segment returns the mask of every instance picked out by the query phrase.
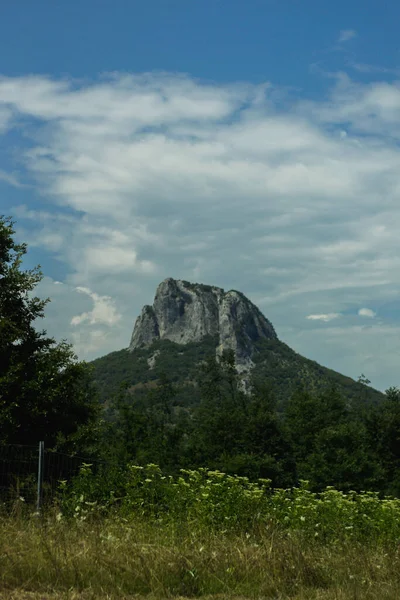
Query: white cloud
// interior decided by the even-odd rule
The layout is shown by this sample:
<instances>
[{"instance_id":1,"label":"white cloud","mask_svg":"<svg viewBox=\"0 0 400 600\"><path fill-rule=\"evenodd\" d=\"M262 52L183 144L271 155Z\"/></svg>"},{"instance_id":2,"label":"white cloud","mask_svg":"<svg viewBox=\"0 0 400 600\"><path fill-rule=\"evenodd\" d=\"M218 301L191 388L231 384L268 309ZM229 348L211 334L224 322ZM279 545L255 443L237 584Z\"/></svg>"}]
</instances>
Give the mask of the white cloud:
<instances>
[{"instance_id":1,"label":"white cloud","mask_svg":"<svg viewBox=\"0 0 400 600\"><path fill-rule=\"evenodd\" d=\"M71 317L71 325L76 326L88 321L89 325L99 325L99 324L111 326L116 324L120 320L121 316L117 311L113 300L108 296L101 296L87 288L78 286L75 291L85 294L91 298L93 302L93 309L90 311L84 312L79 315Z\"/></svg>"},{"instance_id":2,"label":"white cloud","mask_svg":"<svg viewBox=\"0 0 400 600\"><path fill-rule=\"evenodd\" d=\"M37 324L39 329L45 328L50 336L55 336L56 340L66 339L73 344L75 351L81 359L89 359L94 356L106 354L110 349L126 347L130 341L126 339L126 325L124 321L116 307L116 302L108 298L93 298L91 290L78 291L76 287L65 282L61 282L45 276L35 290L35 294L42 298L50 297L51 301L45 308L46 319L39 319ZM96 309L96 304L101 306ZM75 325L70 324L74 320Z\"/></svg>"},{"instance_id":3,"label":"white cloud","mask_svg":"<svg viewBox=\"0 0 400 600\"><path fill-rule=\"evenodd\" d=\"M5 133L10 126L12 118L12 111L10 107L2 104L0 104L0 134Z\"/></svg>"},{"instance_id":4,"label":"white cloud","mask_svg":"<svg viewBox=\"0 0 400 600\"><path fill-rule=\"evenodd\" d=\"M393 75L397 77L400 75L400 69L396 68L389 68L378 65L374 65L366 63L360 63L349 61L349 66L353 69L359 72L366 74Z\"/></svg>"},{"instance_id":5,"label":"white cloud","mask_svg":"<svg viewBox=\"0 0 400 600\"><path fill-rule=\"evenodd\" d=\"M306 318L310 320L317 320L325 322L328 322L341 316L340 315L339 313L328 313L326 314L312 314L307 316Z\"/></svg>"},{"instance_id":6,"label":"white cloud","mask_svg":"<svg viewBox=\"0 0 400 600\"><path fill-rule=\"evenodd\" d=\"M338 42L341 43L347 42L357 36L357 32L355 30L351 29L343 29L345 30L341 30L339 35Z\"/></svg>"},{"instance_id":7,"label":"white cloud","mask_svg":"<svg viewBox=\"0 0 400 600\"><path fill-rule=\"evenodd\" d=\"M372 309L366 308L360 308L357 315L369 318L373 318L377 315L376 314Z\"/></svg>"},{"instance_id":8,"label":"white cloud","mask_svg":"<svg viewBox=\"0 0 400 600\"><path fill-rule=\"evenodd\" d=\"M16 175L12 173L9 173L1 169L0 170L0 181L2 181L12 186L17 188L21 188L25 185L21 183L18 179Z\"/></svg>"},{"instance_id":9,"label":"white cloud","mask_svg":"<svg viewBox=\"0 0 400 600\"><path fill-rule=\"evenodd\" d=\"M25 226L24 237L33 251L58 260L62 271L51 265L55 280L63 280L64 286L53 285L46 295L55 296L50 321L55 331L74 340L78 350L89 357L127 345L136 316L144 303L151 302L157 284L168 275L242 290L263 308L278 330L307 331L310 353L314 343L323 362L324 346L320 341L318 321L327 322L371 303L381 306L400 292L397 274L400 268L400 87L385 81L362 84L341 73L331 78L323 100L306 100L268 85L230 85L205 83L174 74L115 75L92 82L57 81L44 77L0 78L0 102L7 114L7 129L14 125L26 135L18 157L30 182L33 178L42 206L31 193L22 206L11 208L19 227ZM96 291L96 297L74 291L77 286ZM361 330L354 330L355 342L363 344Z\"/></svg>"},{"instance_id":10,"label":"white cloud","mask_svg":"<svg viewBox=\"0 0 400 600\"><path fill-rule=\"evenodd\" d=\"M93 353L97 353L103 349L105 342L109 342L110 332L102 329L92 329L88 330L82 329L84 330L74 331L71 336L71 341L73 342L74 348L77 353L81 358L85 359Z\"/></svg>"},{"instance_id":11,"label":"white cloud","mask_svg":"<svg viewBox=\"0 0 400 600\"><path fill-rule=\"evenodd\" d=\"M39 238L31 243L31 247L35 247L38 246L45 249L53 252L57 252L63 249L64 245L64 239L62 234L58 233L54 233L50 231L45 231Z\"/></svg>"}]
</instances>

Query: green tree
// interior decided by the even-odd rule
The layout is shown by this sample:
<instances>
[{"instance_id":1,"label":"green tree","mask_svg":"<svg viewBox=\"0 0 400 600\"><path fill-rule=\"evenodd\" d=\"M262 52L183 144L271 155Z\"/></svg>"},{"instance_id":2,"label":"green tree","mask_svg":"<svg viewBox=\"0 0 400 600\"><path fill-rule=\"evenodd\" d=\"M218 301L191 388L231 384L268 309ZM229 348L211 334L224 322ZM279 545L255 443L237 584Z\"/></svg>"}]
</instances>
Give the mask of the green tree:
<instances>
[{"instance_id":1,"label":"green tree","mask_svg":"<svg viewBox=\"0 0 400 600\"><path fill-rule=\"evenodd\" d=\"M376 489L382 477L382 470L373 447L365 416L371 408L364 403L364 413L358 413L358 409L351 408L342 395L334 387L316 395L310 394L303 390L294 394L289 403L286 418L292 441L296 460L298 479L305 479L310 481L312 489L320 489L332 484L341 490L356 489Z\"/></svg>"},{"instance_id":2,"label":"green tree","mask_svg":"<svg viewBox=\"0 0 400 600\"><path fill-rule=\"evenodd\" d=\"M308 479L314 488L320 489L330 485L345 491L352 490L358 491L376 489L382 476L382 469L370 444L365 426L360 420L348 418L324 428L316 435L313 453L308 457L306 471L303 478Z\"/></svg>"},{"instance_id":3,"label":"green tree","mask_svg":"<svg viewBox=\"0 0 400 600\"><path fill-rule=\"evenodd\" d=\"M357 382L366 386L367 386L372 382L363 374L362 374L357 378Z\"/></svg>"},{"instance_id":4,"label":"green tree","mask_svg":"<svg viewBox=\"0 0 400 600\"><path fill-rule=\"evenodd\" d=\"M124 382L120 384L118 391L110 398L108 409L108 418L105 424L104 431L104 443L101 452L102 458L108 461L112 461L123 465L135 459L140 449L145 444L148 437L148 420L145 410L138 407L136 402L129 390L129 382Z\"/></svg>"},{"instance_id":5,"label":"green tree","mask_svg":"<svg viewBox=\"0 0 400 600\"><path fill-rule=\"evenodd\" d=\"M285 415L285 422L293 446L293 450L296 461L299 477L304 479L305 466L309 456L314 450L316 436L324 425L324 416L322 413L322 407L316 395L310 393L304 388L299 387L292 395L289 400Z\"/></svg>"},{"instance_id":6,"label":"green tree","mask_svg":"<svg viewBox=\"0 0 400 600\"><path fill-rule=\"evenodd\" d=\"M400 389L396 387L390 387L386 392L386 398L379 407L374 407L369 423L371 433L371 437L374 442L380 462L384 471L384 479L385 483L383 489L386 493L400 496Z\"/></svg>"},{"instance_id":7,"label":"green tree","mask_svg":"<svg viewBox=\"0 0 400 600\"><path fill-rule=\"evenodd\" d=\"M244 451L244 440L247 404L243 392L240 388L239 379L235 365L235 359L233 351L226 351L218 360L215 356L209 357L202 366L199 375L199 384L201 399L200 404L194 412L194 427L192 443L190 449L194 465L207 465L211 467L223 468L229 457Z\"/></svg>"},{"instance_id":8,"label":"green tree","mask_svg":"<svg viewBox=\"0 0 400 600\"><path fill-rule=\"evenodd\" d=\"M245 447L248 454L248 461L245 474L253 479L262 477L271 479L273 486L284 487L293 485L295 478L295 464L292 446L282 418L278 415L276 398L268 384L264 382L252 382L251 389L251 394L248 400L245 428Z\"/></svg>"},{"instance_id":9,"label":"green tree","mask_svg":"<svg viewBox=\"0 0 400 600\"><path fill-rule=\"evenodd\" d=\"M146 451L143 454L143 459L147 462L155 462L169 471L175 467L180 460L180 455L181 439L183 434L181 423L176 419L174 410L175 400L178 393L178 388L172 382L165 372L161 372L156 388L150 391L146 399L146 409L148 428L148 435Z\"/></svg>"},{"instance_id":10,"label":"green tree","mask_svg":"<svg viewBox=\"0 0 400 600\"><path fill-rule=\"evenodd\" d=\"M29 270L22 270L23 258L27 251L27 245L14 242L14 223L10 218L0 217L0 443L13 443L32 444L43 439L47 447L67 447L72 450L90 441L94 442L95 425L98 415L97 409L98 405L90 369L86 363L78 361L70 345L63 341L57 344L53 338L46 337L46 331L37 331L34 324L37 318L44 318L44 309L49 299L42 300L30 294L43 277L39 267ZM89 433L93 439L89 440Z\"/></svg>"},{"instance_id":11,"label":"green tree","mask_svg":"<svg viewBox=\"0 0 400 600\"><path fill-rule=\"evenodd\" d=\"M111 422L107 423L103 453L104 458L111 459L123 464L133 460L141 464L152 462L159 464L162 468L170 471L181 466L181 450L182 438L186 430L186 424L183 418L176 417L174 409L175 400L178 390L165 373L161 373L155 388L149 390L141 396L132 393L128 381L121 385L119 390L110 403Z\"/></svg>"}]
</instances>

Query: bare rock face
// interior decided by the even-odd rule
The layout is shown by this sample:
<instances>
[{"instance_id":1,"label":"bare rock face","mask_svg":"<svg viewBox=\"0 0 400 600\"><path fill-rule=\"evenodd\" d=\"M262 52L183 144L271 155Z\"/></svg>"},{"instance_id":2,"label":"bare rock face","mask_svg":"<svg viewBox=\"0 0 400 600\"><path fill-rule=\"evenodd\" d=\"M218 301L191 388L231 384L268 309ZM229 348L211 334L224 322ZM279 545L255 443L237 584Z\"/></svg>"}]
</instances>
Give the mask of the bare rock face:
<instances>
[{"instance_id":1,"label":"bare rock face","mask_svg":"<svg viewBox=\"0 0 400 600\"><path fill-rule=\"evenodd\" d=\"M158 322L153 307L145 305L142 310L141 314L136 321L130 344L130 349L149 345L156 339L160 339Z\"/></svg>"},{"instance_id":2,"label":"bare rock face","mask_svg":"<svg viewBox=\"0 0 400 600\"><path fill-rule=\"evenodd\" d=\"M225 350L234 349L238 371L248 371L251 367L254 342L261 338L276 339L276 334L272 325L262 314L256 306L241 293L233 290L226 292L221 288L200 284L193 284L185 281L168 278L158 285L153 305L144 307L141 314L136 321L129 348L132 352L136 348L148 346L154 341L160 339L167 339L180 344L199 341L210 335L218 338L217 355Z\"/></svg>"},{"instance_id":3,"label":"bare rock face","mask_svg":"<svg viewBox=\"0 0 400 600\"><path fill-rule=\"evenodd\" d=\"M221 354L227 348L235 350L236 362L240 371L253 366L251 359L253 353L254 343L261 338L266 338L268 339L277 338L275 331L271 323L266 319L255 305L242 294L236 291L230 291L224 294L221 304L219 314L219 345L217 349L217 354Z\"/></svg>"}]
</instances>

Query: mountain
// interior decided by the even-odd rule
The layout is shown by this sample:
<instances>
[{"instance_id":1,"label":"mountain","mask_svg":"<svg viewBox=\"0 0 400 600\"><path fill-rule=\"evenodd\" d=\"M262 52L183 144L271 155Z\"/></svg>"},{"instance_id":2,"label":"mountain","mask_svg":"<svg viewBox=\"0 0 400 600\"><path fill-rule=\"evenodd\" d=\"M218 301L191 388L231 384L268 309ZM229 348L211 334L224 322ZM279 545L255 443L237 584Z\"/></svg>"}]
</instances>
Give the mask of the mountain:
<instances>
[{"instance_id":1,"label":"mountain","mask_svg":"<svg viewBox=\"0 0 400 600\"><path fill-rule=\"evenodd\" d=\"M186 405L196 403L198 399L197 379L201 362L208 357L230 349L234 351L237 369L241 377L244 390L248 389L252 376L259 381L268 382L280 402L284 402L299 385L304 385L310 390L318 392L335 385L350 400L377 402L384 398L383 394L325 367L298 354L279 339L273 326L253 303L243 293L233 290L225 292L222 288L167 278L157 288L153 304L144 306L135 323L129 347L93 361L94 374L103 403L116 391L122 382L127 382L132 392L141 396L147 389L155 386L162 373L166 373L172 381L179 384L181 400Z\"/></svg>"},{"instance_id":2,"label":"mountain","mask_svg":"<svg viewBox=\"0 0 400 600\"><path fill-rule=\"evenodd\" d=\"M193 342L200 342L207 337L216 337L218 341L216 351L219 355L225 350L231 349L235 352L236 364L240 372L249 371L254 365L252 358L255 348L254 343L262 339L269 340L278 339L273 326L262 314L257 307L240 292L233 290L226 292L221 288L168 278L158 286L152 306L145 305L135 324L129 348L132 353L136 348L149 347L155 340L169 340L181 345Z\"/></svg>"}]
</instances>

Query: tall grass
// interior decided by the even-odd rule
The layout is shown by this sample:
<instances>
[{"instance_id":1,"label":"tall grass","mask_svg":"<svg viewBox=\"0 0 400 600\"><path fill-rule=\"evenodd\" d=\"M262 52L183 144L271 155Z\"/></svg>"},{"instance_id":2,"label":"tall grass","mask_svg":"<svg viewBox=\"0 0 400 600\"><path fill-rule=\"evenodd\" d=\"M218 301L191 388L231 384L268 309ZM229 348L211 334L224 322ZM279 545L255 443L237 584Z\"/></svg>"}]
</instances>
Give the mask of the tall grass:
<instances>
[{"instance_id":1,"label":"tall grass","mask_svg":"<svg viewBox=\"0 0 400 600\"><path fill-rule=\"evenodd\" d=\"M28 592L36 593L43 599L45 594L64 595L82 593L91 598L121 598L135 595L161 598L221 594L227 596L278 598L365 598L396 599L400 598L400 556L397 548L370 547L352 541L338 544L305 543L301 536L263 527L249 533L218 533L207 530L192 530L188 525L152 523L135 518L104 517L99 519L59 521L56 513L41 518L24 516L3 518L0 524L0 581L2 590L20 591L21 597Z\"/></svg>"},{"instance_id":2,"label":"tall grass","mask_svg":"<svg viewBox=\"0 0 400 600\"><path fill-rule=\"evenodd\" d=\"M270 490L268 480L252 484L247 480L205 470L183 472L181 478L166 478L154 464L142 469L132 466L125 480L109 488L85 466L73 485L64 484L57 503L36 516L22 500L17 501L13 510L0 516L0 597L41 599L78 598L163 598L192 597L298 599L389 600L400 599L399 500L379 499L375 494L346 495L330 488L320 495L313 494L304 487L296 490Z\"/></svg>"}]
</instances>

